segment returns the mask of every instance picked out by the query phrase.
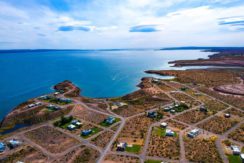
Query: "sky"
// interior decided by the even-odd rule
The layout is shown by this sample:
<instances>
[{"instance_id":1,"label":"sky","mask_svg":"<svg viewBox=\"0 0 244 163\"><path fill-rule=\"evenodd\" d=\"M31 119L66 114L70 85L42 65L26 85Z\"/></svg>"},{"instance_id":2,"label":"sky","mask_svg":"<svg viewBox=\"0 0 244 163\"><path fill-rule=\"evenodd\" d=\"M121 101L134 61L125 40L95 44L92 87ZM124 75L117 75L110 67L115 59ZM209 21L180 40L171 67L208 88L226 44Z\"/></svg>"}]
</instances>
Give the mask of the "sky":
<instances>
[{"instance_id":1,"label":"sky","mask_svg":"<svg viewBox=\"0 0 244 163\"><path fill-rule=\"evenodd\" d=\"M123 48L155 48L168 47L191 46L244 46L244 0L0 0L0 49L100 49Z\"/></svg>"}]
</instances>

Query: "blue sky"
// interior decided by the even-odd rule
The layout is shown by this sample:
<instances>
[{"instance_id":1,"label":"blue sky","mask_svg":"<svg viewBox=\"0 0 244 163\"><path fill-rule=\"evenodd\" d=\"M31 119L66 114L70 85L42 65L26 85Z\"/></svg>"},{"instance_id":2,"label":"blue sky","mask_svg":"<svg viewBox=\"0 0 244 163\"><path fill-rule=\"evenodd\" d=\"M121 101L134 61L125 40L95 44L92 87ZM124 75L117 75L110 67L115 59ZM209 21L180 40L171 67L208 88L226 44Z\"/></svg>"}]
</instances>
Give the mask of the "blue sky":
<instances>
[{"instance_id":1,"label":"blue sky","mask_svg":"<svg viewBox=\"0 0 244 163\"><path fill-rule=\"evenodd\" d=\"M244 46L244 0L21 0L0 0L0 49L16 49L29 48L33 49L44 48L96 49L107 48L152 48L182 46Z\"/></svg>"}]
</instances>

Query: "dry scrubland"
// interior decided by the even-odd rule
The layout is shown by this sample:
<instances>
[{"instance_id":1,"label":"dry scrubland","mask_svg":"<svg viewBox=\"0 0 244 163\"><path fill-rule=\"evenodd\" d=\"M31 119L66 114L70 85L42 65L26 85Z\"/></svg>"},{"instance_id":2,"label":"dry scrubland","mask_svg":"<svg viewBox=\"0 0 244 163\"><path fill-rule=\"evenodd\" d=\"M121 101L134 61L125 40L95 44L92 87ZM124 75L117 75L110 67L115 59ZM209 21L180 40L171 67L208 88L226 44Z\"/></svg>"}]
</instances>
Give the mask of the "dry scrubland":
<instances>
[{"instance_id":1,"label":"dry scrubland","mask_svg":"<svg viewBox=\"0 0 244 163\"><path fill-rule=\"evenodd\" d=\"M175 119L183 122L189 124L193 124L198 122L208 117L210 115L207 113L201 112L198 110L190 110L192 111L188 111L182 114L175 117Z\"/></svg>"},{"instance_id":2,"label":"dry scrubland","mask_svg":"<svg viewBox=\"0 0 244 163\"><path fill-rule=\"evenodd\" d=\"M95 163L96 161L99 156L99 152L91 148L85 147L86 146L81 146L70 152L65 155L59 159L56 160L51 163Z\"/></svg>"},{"instance_id":3,"label":"dry scrubland","mask_svg":"<svg viewBox=\"0 0 244 163\"><path fill-rule=\"evenodd\" d=\"M228 138L238 141L244 143L244 124L243 125L242 123L240 127L236 129L228 135Z\"/></svg>"},{"instance_id":4,"label":"dry scrubland","mask_svg":"<svg viewBox=\"0 0 244 163\"><path fill-rule=\"evenodd\" d=\"M110 154L106 156L104 163L138 163L140 162L139 158L135 157L127 156L120 155Z\"/></svg>"},{"instance_id":5,"label":"dry scrubland","mask_svg":"<svg viewBox=\"0 0 244 163\"><path fill-rule=\"evenodd\" d=\"M222 134L238 123L239 122L231 118L227 118L220 116L216 116L212 118L203 123L199 124L198 127L202 128L211 132L218 134Z\"/></svg>"},{"instance_id":6,"label":"dry scrubland","mask_svg":"<svg viewBox=\"0 0 244 163\"><path fill-rule=\"evenodd\" d=\"M151 156L162 157L171 159L175 160L179 159L180 153L180 147L179 138L177 135L176 137L160 136L152 132L150 139L148 150L148 155Z\"/></svg>"},{"instance_id":7,"label":"dry scrubland","mask_svg":"<svg viewBox=\"0 0 244 163\"><path fill-rule=\"evenodd\" d=\"M3 163L14 163L18 161L22 161L28 163L43 163L48 162L48 158L43 154L35 149L29 146L24 146L20 149L9 155L2 157L0 154L0 162Z\"/></svg>"},{"instance_id":8,"label":"dry scrubland","mask_svg":"<svg viewBox=\"0 0 244 163\"><path fill-rule=\"evenodd\" d=\"M208 87L212 87L222 85L231 84L235 84L239 83L238 75L237 74L222 70L188 70L184 71L176 70L163 70L161 71L151 71L158 74L174 76L178 77L176 79L176 80L182 83L191 83L200 84L204 85Z\"/></svg>"},{"instance_id":9,"label":"dry scrubland","mask_svg":"<svg viewBox=\"0 0 244 163\"><path fill-rule=\"evenodd\" d=\"M222 160L219 154L215 145L215 141L210 139L194 139L186 138L185 136L184 141L185 148L186 154L186 158L190 161L195 162L214 163L222 163Z\"/></svg>"},{"instance_id":10,"label":"dry scrubland","mask_svg":"<svg viewBox=\"0 0 244 163\"><path fill-rule=\"evenodd\" d=\"M118 141L123 140L129 140L124 142L132 143L135 142L140 142L139 144L143 145L145 137L147 133L149 127L153 122L153 120L149 118L148 118L144 115L142 116L136 117L132 119L128 120L127 121L124 128L123 129L120 133L118 139Z\"/></svg>"},{"instance_id":11,"label":"dry scrubland","mask_svg":"<svg viewBox=\"0 0 244 163\"><path fill-rule=\"evenodd\" d=\"M179 130L183 130L189 126L187 126L181 123L177 122L172 119L170 119L165 122L169 124L167 125L171 127L171 128L175 128Z\"/></svg>"},{"instance_id":12,"label":"dry scrubland","mask_svg":"<svg viewBox=\"0 0 244 163\"><path fill-rule=\"evenodd\" d=\"M189 107L192 107L200 105L200 103L199 102L195 100L191 97L183 93L179 92L171 92L170 94L176 99L179 101L183 101L187 104L191 106Z\"/></svg>"},{"instance_id":13,"label":"dry scrubland","mask_svg":"<svg viewBox=\"0 0 244 163\"><path fill-rule=\"evenodd\" d=\"M97 124L101 123L101 122L109 116L102 114L101 114L94 111L88 110L82 107L83 106L80 106L76 107L73 111L73 115L78 118L90 122Z\"/></svg>"},{"instance_id":14,"label":"dry scrubland","mask_svg":"<svg viewBox=\"0 0 244 163\"><path fill-rule=\"evenodd\" d=\"M117 109L113 110L115 113L120 115L124 117L132 116L133 115L144 112L151 109L155 106L158 105L163 105L167 104L171 102L171 99L165 94L161 93L153 96L154 95L149 95L144 92L143 90L139 90L129 95L123 97L119 99L113 100L116 101L122 101L128 104L127 106L124 106Z\"/></svg>"},{"instance_id":15,"label":"dry scrubland","mask_svg":"<svg viewBox=\"0 0 244 163\"><path fill-rule=\"evenodd\" d=\"M100 148L104 148L110 141L110 140L114 134L114 133L110 131L106 131L102 133L90 141L97 146L102 147Z\"/></svg>"},{"instance_id":16,"label":"dry scrubland","mask_svg":"<svg viewBox=\"0 0 244 163\"><path fill-rule=\"evenodd\" d=\"M55 153L60 153L66 150L71 147L72 147L80 143L76 140L49 126L44 126L37 129L35 129L26 133L25 136L33 141L50 152Z\"/></svg>"}]
</instances>

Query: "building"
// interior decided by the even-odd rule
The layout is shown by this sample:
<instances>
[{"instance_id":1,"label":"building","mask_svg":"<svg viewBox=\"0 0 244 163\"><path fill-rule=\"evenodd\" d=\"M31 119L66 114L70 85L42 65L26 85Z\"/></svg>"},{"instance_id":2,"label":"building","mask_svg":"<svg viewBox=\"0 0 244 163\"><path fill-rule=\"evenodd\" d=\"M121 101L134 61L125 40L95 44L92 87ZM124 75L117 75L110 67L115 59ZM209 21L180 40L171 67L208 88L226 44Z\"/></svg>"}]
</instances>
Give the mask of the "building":
<instances>
[{"instance_id":1,"label":"building","mask_svg":"<svg viewBox=\"0 0 244 163\"><path fill-rule=\"evenodd\" d=\"M71 99L67 98L58 98L59 101L67 103L71 103L73 101Z\"/></svg>"},{"instance_id":2,"label":"building","mask_svg":"<svg viewBox=\"0 0 244 163\"><path fill-rule=\"evenodd\" d=\"M194 138L200 134L200 130L198 129L195 129L191 130L187 135L189 136L187 137Z\"/></svg>"},{"instance_id":3,"label":"building","mask_svg":"<svg viewBox=\"0 0 244 163\"><path fill-rule=\"evenodd\" d=\"M91 134L92 132L92 130L90 129L86 130L83 130L81 134L83 136L87 136Z\"/></svg>"},{"instance_id":4,"label":"building","mask_svg":"<svg viewBox=\"0 0 244 163\"><path fill-rule=\"evenodd\" d=\"M127 147L127 143L120 143L118 144L117 145L117 151L121 151L121 152L125 151L126 147Z\"/></svg>"},{"instance_id":5,"label":"building","mask_svg":"<svg viewBox=\"0 0 244 163\"><path fill-rule=\"evenodd\" d=\"M201 112L208 112L207 107L206 109L205 105L201 105L199 109Z\"/></svg>"},{"instance_id":6,"label":"building","mask_svg":"<svg viewBox=\"0 0 244 163\"><path fill-rule=\"evenodd\" d=\"M0 153L4 152L6 148L5 144L2 142L0 142Z\"/></svg>"},{"instance_id":7,"label":"building","mask_svg":"<svg viewBox=\"0 0 244 163\"><path fill-rule=\"evenodd\" d=\"M174 114L175 113L177 112L173 109L169 111L171 112L170 113Z\"/></svg>"},{"instance_id":8,"label":"building","mask_svg":"<svg viewBox=\"0 0 244 163\"><path fill-rule=\"evenodd\" d=\"M71 124L77 126L75 127L79 127L83 124L78 120L73 120L72 119Z\"/></svg>"},{"instance_id":9,"label":"building","mask_svg":"<svg viewBox=\"0 0 244 163\"><path fill-rule=\"evenodd\" d=\"M109 116L106 120L105 118L105 123L109 124L110 125L114 123L115 122L115 118L111 116Z\"/></svg>"},{"instance_id":10,"label":"building","mask_svg":"<svg viewBox=\"0 0 244 163\"><path fill-rule=\"evenodd\" d=\"M29 108L35 107L35 104L29 104L28 107Z\"/></svg>"},{"instance_id":11,"label":"building","mask_svg":"<svg viewBox=\"0 0 244 163\"><path fill-rule=\"evenodd\" d=\"M244 163L244 153L243 153L239 155L241 156L240 157L242 161L242 163Z\"/></svg>"},{"instance_id":12,"label":"building","mask_svg":"<svg viewBox=\"0 0 244 163\"><path fill-rule=\"evenodd\" d=\"M232 116L228 113L227 113L225 114L224 115L225 118L230 118Z\"/></svg>"},{"instance_id":13,"label":"building","mask_svg":"<svg viewBox=\"0 0 244 163\"><path fill-rule=\"evenodd\" d=\"M21 145L23 143L21 141L14 139L12 139L8 141L8 147L11 149L15 148Z\"/></svg>"},{"instance_id":14,"label":"building","mask_svg":"<svg viewBox=\"0 0 244 163\"><path fill-rule=\"evenodd\" d=\"M165 136L174 136L175 134L175 132L169 129L166 129Z\"/></svg>"},{"instance_id":15,"label":"building","mask_svg":"<svg viewBox=\"0 0 244 163\"><path fill-rule=\"evenodd\" d=\"M43 104L41 102L37 102L36 101L35 106L39 106Z\"/></svg>"},{"instance_id":16,"label":"building","mask_svg":"<svg viewBox=\"0 0 244 163\"><path fill-rule=\"evenodd\" d=\"M162 128L166 128L168 124L165 122L164 122L160 124L161 129Z\"/></svg>"},{"instance_id":17,"label":"building","mask_svg":"<svg viewBox=\"0 0 244 163\"><path fill-rule=\"evenodd\" d=\"M76 126L72 124L71 124L67 126L67 129L71 131L76 129Z\"/></svg>"},{"instance_id":18,"label":"building","mask_svg":"<svg viewBox=\"0 0 244 163\"><path fill-rule=\"evenodd\" d=\"M147 117L152 118L156 118L158 114L159 113L152 111L154 112L147 112Z\"/></svg>"},{"instance_id":19,"label":"building","mask_svg":"<svg viewBox=\"0 0 244 163\"><path fill-rule=\"evenodd\" d=\"M170 111L172 109L169 107L165 107L164 110L166 112Z\"/></svg>"},{"instance_id":20,"label":"building","mask_svg":"<svg viewBox=\"0 0 244 163\"><path fill-rule=\"evenodd\" d=\"M231 148L233 152L233 155L240 155L241 152L238 146L234 145L232 145Z\"/></svg>"}]
</instances>

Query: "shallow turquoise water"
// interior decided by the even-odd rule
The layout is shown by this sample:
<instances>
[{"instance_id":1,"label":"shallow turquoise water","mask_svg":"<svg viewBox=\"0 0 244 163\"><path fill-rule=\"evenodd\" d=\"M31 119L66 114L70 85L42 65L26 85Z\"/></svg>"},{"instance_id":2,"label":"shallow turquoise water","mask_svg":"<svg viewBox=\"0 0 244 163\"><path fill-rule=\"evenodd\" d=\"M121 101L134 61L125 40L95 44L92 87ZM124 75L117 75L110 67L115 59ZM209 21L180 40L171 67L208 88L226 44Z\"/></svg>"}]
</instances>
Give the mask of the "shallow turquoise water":
<instances>
[{"instance_id":1,"label":"shallow turquoise water","mask_svg":"<svg viewBox=\"0 0 244 163\"><path fill-rule=\"evenodd\" d=\"M168 61L183 59L190 59L205 58L210 54L204 52L189 50L180 51L180 50L175 51L133 50L129 51L57 51L35 52L25 52L21 51L8 53L0 52L0 68L1 72L0 83L0 120L14 107L18 104L30 98L38 96L52 91L52 86L57 83L67 79L72 81L82 89L82 94L91 97L112 97L126 94L137 89L136 85L137 85L142 77L150 75L144 73L145 70L154 69L171 69Z\"/></svg>"}]
</instances>

